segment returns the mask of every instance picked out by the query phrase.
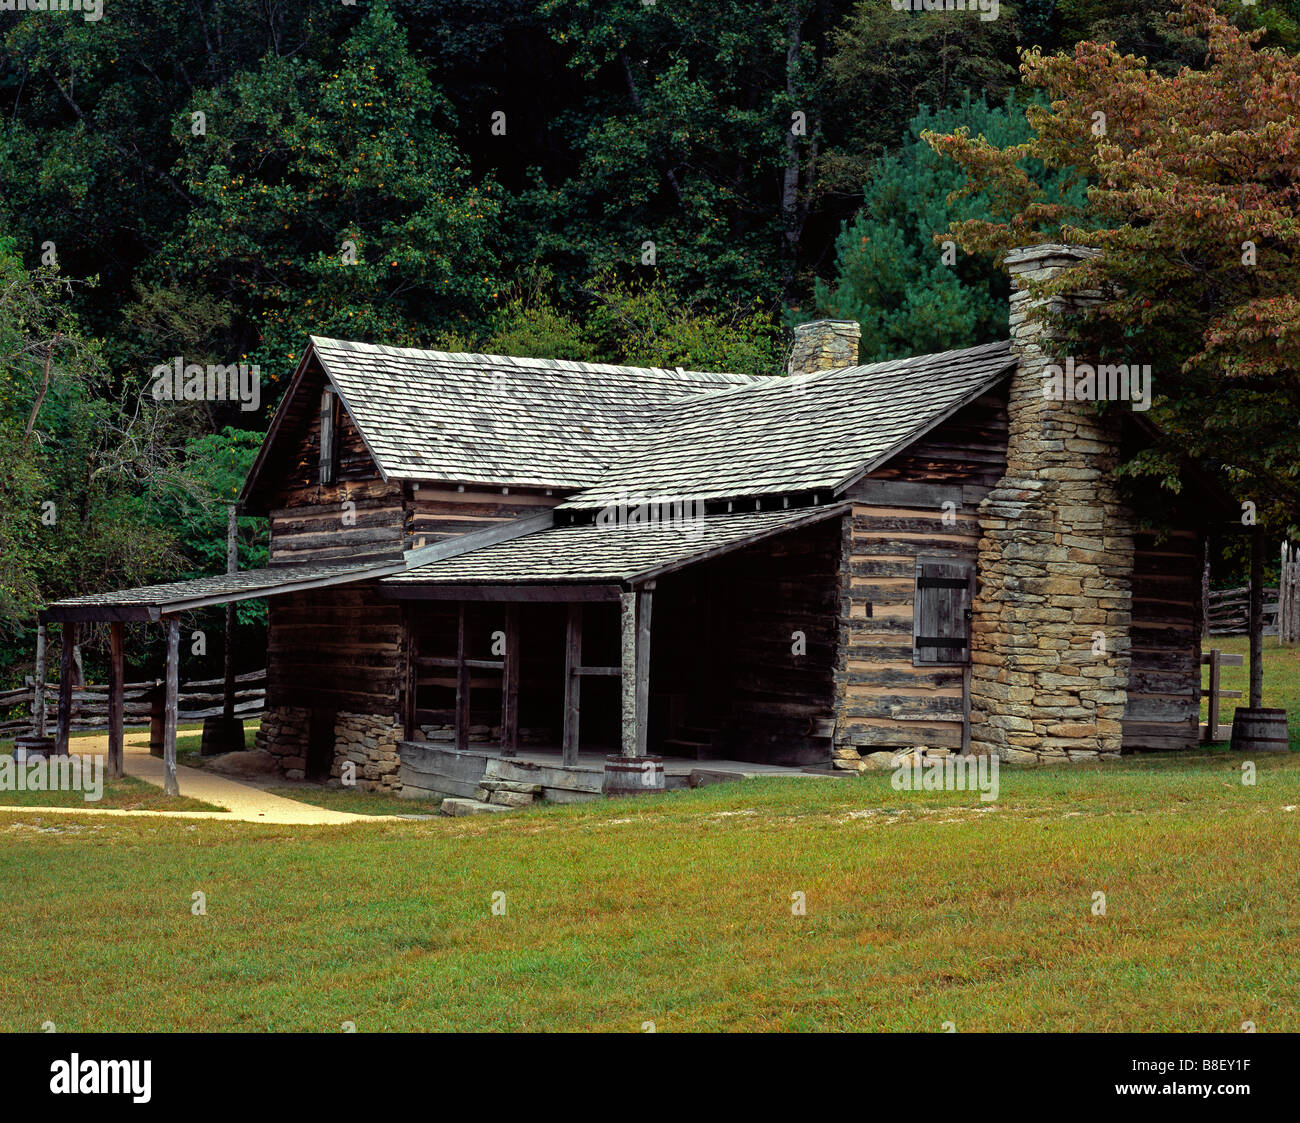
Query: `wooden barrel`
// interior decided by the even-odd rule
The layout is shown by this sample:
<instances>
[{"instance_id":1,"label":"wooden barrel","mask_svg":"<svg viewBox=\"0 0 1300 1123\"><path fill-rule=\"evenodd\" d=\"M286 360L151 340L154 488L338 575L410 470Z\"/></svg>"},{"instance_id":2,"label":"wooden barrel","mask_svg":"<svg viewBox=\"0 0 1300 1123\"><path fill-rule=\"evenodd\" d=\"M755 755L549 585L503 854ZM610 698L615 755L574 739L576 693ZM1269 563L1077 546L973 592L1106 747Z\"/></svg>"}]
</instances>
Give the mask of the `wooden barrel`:
<instances>
[{"instance_id":1,"label":"wooden barrel","mask_svg":"<svg viewBox=\"0 0 1300 1123\"><path fill-rule=\"evenodd\" d=\"M15 737L14 746L14 760L20 762L30 759L43 758L47 759L55 755L56 749L55 738L30 736Z\"/></svg>"},{"instance_id":2,"label":"wooden barrel","mask_svg":"<svg viewBox=\"0 0 1300 1123\"><path fill-rule=\"evenodd\" d=\"M620 755L606 757L603 778L603 790L606 795L628 795L661 792L665 790L663 760L659 757L624 757Z\"/></svg>"},{"instance_id":3,"label":"wooden barrel","mask_svg":"<svg viewBox=\"0 0 1300 1123\"><path fill-rule=\"evenodd\" d=\"M1274 708L1239 708L1235 711L1232 729L1231 750L1243 752L1285 752L1289 750L1289 739L1285 709Z\"/></svg>"}]
</instances>

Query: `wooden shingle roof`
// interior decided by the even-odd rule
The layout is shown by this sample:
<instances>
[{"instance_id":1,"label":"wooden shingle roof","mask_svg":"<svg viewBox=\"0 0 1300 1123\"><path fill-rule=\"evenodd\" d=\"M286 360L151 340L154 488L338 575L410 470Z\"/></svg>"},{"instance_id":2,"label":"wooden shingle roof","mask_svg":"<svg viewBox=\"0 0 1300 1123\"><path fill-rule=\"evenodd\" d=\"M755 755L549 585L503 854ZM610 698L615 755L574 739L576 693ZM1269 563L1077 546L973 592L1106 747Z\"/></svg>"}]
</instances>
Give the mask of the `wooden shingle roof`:
<instances>
[{"instance_id":1,"label":"wooden shingle roof","mask_svg":"<svg viewBox=\"0 0 1300 1123\"><path fill-rule=\"evenodd\" d=\"M593 508L674 498L708 500L808 491L836 492L908 445L1009 373L1016 361L1005 340L968 349L774 379L675 401L653 410L653 422L629 433L616 462L592 485L560 505L571 508Z\"/></svg>"},{"instance_id":2,"label":"wooden shingle roof","mask_svg":"<svg viewBox=\"0 0 1300 1123\"><path fill-rule=\"evenodd\" d=\"M674 522L624 522L609 526L591 524L556 526L384 577L381 583L401 596L400 589L424 585L472 585L637 582L843 513L847 504L831 504L816 507L711 515Z\"/></svg>"},{"instance_id":3,"label":"wooden shingle roof","mask_svg":"<svg viewBox=\"0 0 1300 1123\"><path fill-rule=\"evenodd\" d=\"M179 613L210 605L264 597L369 579L391 573L403 567L403 560L379 561L372 559L350 564L281 565L121 590L76 596L52 603L39 613L41 621L88 620L159 620L163 614Z\"/></svg>"},{"instance_id":4,"label":"wooden shingle roof","mask_svg":"<svg viewBox=\"0 0 1300 1123\"><path fill-rule=\"evenodd\" d=\"M400 348L312 337L313 349L386 478L575 489L595 483L651 408L679 398L758 382L751 376Z\"/></svg>"}]
</instances>

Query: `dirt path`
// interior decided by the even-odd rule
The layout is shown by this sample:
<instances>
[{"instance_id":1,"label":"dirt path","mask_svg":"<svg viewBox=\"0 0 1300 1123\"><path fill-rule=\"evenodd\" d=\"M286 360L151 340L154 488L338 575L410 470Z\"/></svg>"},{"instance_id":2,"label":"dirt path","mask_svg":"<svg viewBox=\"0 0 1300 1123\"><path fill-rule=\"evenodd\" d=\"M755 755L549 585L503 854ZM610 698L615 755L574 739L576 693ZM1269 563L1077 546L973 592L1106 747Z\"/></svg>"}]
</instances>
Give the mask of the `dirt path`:
<instances>
[{"instance_id":1,"label":"dirt path","mask_svg":"<svg viewBox=\"0 0 1300 1123\"><path fill-rule=\"evenodd\" d=\"M92 806L62 807L0 807L0 811L82 814L137 817L188 818L296 825L340 825L360 822L403 821L401 816L362 815L325 809L270 793L250 784L203 770L177 765L177 777L181 795L227 809L223 811L169 811L97 809ZM147 730L126 734L124 752L124 770L126 774L160 787L164 784L163 761L149 754ZM75 739L71 744L80 755L107 754L107 734L100 736Z\"/></svg>"}]
</instances>

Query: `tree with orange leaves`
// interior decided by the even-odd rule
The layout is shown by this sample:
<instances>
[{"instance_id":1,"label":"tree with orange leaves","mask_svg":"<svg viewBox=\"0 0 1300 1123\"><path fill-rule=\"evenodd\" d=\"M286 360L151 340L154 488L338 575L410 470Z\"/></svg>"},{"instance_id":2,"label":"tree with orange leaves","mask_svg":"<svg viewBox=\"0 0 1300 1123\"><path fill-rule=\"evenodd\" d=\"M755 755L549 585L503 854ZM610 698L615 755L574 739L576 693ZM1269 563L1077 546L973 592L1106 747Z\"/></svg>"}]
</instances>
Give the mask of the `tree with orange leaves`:
<instances>
[{"instance_id":1,"label":"tree with orange leaves","mask_svg":"<svg viewBox=\"0 0 1300 1123\"><path fill-rule=\"evenodd\" d=\"M1021 144L1000 148L962 131L925 138L962 165L969 178L961 194L984 192L1009 222L956 222L951 235L968 251L1000 254L1017 245L1060 240L1098 247L1102 252L1068 276L1040 287L1043 296L1072 289L1099 289L1109 298L1073 322L1057 324L1067 346L1118 361L1152 363L1155 400L1149 416L1168 438L1164 446L1146 449L1124 470L1155 477L1176 490L1178 455L1186 453L1222 472L1237 494L1256 503L1261 524L1294 531L1300 506L1300 57L1259 46L1262 31L1242 31L1207 0L1182 0L1171 19L1207 40L1205 63L1170 76L1159 75L1141 58L1117 53L1114 44L1082 42L1069 53L1022 52L1022 85L1045 92L1048 104L1026 107L1035 136ZM1072 208L1046 195L1022 165L1029 157L1087 184L1086 204Z\"/></svg>"}]
</instances>

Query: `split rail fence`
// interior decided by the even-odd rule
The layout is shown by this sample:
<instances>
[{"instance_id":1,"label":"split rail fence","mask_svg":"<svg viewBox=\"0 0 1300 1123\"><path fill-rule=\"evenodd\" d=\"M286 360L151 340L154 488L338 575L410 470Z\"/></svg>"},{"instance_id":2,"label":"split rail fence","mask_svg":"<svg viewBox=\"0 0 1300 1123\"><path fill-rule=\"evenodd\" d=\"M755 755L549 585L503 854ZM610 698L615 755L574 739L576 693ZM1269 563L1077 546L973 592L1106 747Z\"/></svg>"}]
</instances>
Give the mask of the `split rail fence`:
<instances>
[{"instance_id":1,"label":"split rail fence","mask_svg":"<svg viewBox=\"0 0 1300 1123\"><path fill-rule=\"evenodd\" d=\"M0 693L0 738L31 733L42 720L36 708L36 687L29 675L24 687ZM223 714L224 679L186 681L181 686L178 702L178 723L190 723ZM72 693L71 731L108 730L109 687L106 683L75 688ZM124 711L126 728L147 726L165 686L161 680L124 684ZM241 718L261 717L265 707L266 670L236 676L235 716ZM58 682L44 685L44 724L48 730L53 727L57 713ZM11 716L20 708L22 716Z\"/></svg>"}]
</instances>

